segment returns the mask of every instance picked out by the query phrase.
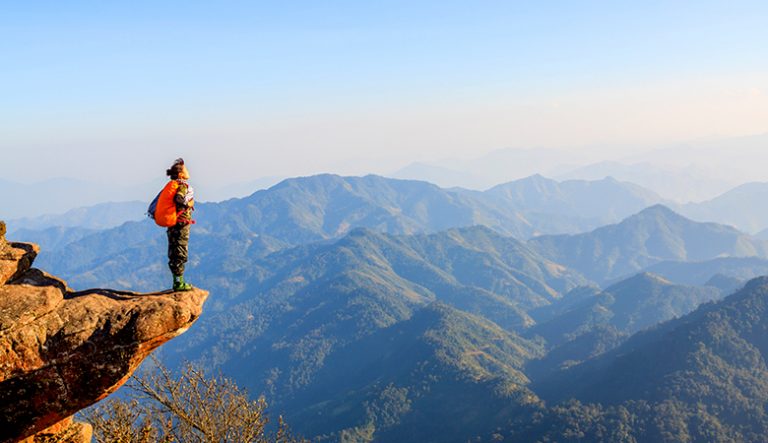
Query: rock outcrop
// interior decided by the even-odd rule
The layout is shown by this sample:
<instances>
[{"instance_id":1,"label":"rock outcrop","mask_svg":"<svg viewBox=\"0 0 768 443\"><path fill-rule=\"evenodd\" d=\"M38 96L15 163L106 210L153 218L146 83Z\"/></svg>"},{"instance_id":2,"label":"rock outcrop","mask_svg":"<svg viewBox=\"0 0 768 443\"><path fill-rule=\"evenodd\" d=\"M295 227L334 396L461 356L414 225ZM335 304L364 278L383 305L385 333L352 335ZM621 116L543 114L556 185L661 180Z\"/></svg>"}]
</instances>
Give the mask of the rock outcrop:
<instances>
[{"instance_id":1,"label":"rock outcrop","mask_svg":"<svg viewBox=\"0 0 768 443\"><path fill-rule=\"evenodd\" d=\"M109 395L121 386L145 358L160 345L186 331L199 316L208 293L202 290L145 294L97 289L74 293L64 281L31 267L39 249L35 245L5 242L5 226L0 221L0 442L45 441L47 437L57 436L57 441L90 442L91 426L73 422L72 415Z\"/></svg>"},{"instance_id":2,"label":"rock outcrop","mask_svg":"<svg viewBox=\"0 0 768 443\"><path fill-rule=\"evenodd\" d=\"M14 279L30 268L33 261L39 252L39 248L35 245L22 243L9 243L5 240L6 226L4 222L0 221L0 285Z\"/></svg>"}]
</instances>

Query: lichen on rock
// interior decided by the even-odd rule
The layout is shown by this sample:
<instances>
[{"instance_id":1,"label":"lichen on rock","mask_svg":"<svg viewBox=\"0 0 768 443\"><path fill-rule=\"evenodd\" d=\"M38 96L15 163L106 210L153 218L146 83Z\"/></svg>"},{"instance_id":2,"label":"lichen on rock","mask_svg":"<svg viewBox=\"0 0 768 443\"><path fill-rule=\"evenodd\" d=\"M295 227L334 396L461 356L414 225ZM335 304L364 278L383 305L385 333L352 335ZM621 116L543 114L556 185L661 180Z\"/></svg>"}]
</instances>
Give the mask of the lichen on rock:
<instances>
[{"instance_id":1,"label":"lichen on rock","mask_svg":"<svg viewBox=\"0 0 768 443\"><path fill-rule=\"evenodd\" d=\"M34 244L8 243L0 236L0 265L0 442L34 441L35 437L60 432L66 432L81 436L79 441L90 441L89 427L71 422L72 415L109 395L120 387L147 356L160 345L186 331L199 316L208 293L202 290L145 294L101 289L73 292L64 281L31 267L39 248Z\"/></svg>"}]
</instances>

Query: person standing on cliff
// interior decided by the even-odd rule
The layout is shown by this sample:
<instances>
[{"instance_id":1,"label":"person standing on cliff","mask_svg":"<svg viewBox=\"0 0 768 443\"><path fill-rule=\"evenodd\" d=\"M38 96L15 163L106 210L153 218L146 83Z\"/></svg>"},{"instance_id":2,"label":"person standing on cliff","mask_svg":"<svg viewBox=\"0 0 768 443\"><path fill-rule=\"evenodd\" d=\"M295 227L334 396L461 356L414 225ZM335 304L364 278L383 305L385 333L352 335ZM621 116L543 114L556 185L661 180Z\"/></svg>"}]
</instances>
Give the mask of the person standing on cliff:
<instances>
[{"instance_id":1,"label":"person standing on cliff","mask_svg":"<svg viewBox=\"0 0 768 443\"><path fill-rule=\"evenodd\" d=\"M194 222L191 215L194 210L194 189L189 183L190 174L184 163L183 159L179 157L165 173L171 178L171 185L176 188L173 200L176 210L176 223L167 228L169 267L173 275L173 291L184 291L192 289L192 285L184 281L185 264L188 260L188 248L191 226Z\"/></svg>"}]
</instances>

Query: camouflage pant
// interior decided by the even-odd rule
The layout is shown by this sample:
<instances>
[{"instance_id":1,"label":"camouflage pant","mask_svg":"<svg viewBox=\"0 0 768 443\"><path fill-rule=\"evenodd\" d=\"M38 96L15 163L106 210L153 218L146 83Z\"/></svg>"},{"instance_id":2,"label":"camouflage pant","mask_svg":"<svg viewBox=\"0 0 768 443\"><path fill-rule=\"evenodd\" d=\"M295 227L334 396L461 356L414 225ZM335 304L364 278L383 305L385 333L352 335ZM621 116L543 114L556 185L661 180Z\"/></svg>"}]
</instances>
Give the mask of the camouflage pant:
<instances>
[{"instance_id":1,"label":"camouflage pant","mask_svg":"<svg viewBox=\"0 0 768 443\"><path fill-rule=\"evenodd\" d=\"M187 224L181 225L178 224L167 229L169 267L173 275L183 275L185 268L185 264L188 259L188 245L191 225Z\"/></svg>"}]
</instances>

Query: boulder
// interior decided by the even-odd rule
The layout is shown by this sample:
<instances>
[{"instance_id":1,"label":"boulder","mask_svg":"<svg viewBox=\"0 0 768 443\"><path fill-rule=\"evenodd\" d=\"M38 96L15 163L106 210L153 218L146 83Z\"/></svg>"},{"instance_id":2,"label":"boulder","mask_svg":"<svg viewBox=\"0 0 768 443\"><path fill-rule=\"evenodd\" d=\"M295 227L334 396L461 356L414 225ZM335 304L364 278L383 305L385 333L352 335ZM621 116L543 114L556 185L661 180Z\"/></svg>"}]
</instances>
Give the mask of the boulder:
<instances>
[{"instance_id":1,"label":"boulder","mask_svg":"<svg viewBox=\"0 0 768 443\"><path fill-rule=\"evenodd\" d=\"M6 245L11 252L0 263L0 377L0 442L47 441L52 435L60 441L83 442L90 441L90 426L72 422L72 415L104 398L119 388L154 349L187 330L200 315L208 293L203 290L146 294L101 289L73 292L64 281L30 267L39 248L33 245L12 243Z\"/></svg>"}]
</instances>

